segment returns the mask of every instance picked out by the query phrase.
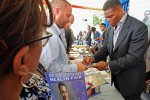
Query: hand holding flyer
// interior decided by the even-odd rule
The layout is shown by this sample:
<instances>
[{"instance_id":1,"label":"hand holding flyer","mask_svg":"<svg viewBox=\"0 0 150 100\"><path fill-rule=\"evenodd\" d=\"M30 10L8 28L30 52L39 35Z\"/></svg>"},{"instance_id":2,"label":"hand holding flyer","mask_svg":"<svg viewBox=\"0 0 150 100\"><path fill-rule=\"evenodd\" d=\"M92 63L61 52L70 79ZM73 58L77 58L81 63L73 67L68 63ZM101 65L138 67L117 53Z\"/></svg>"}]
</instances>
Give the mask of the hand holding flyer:
<instances>
[{"instance_id":1,"label":"hand holding flyer","mask_svg":"<svg viewBox=\"0 0 150 100\"><path fill-rule=\"evenodd\" d=\"M94 58L92 57L85 57L83 61L83 63L87 65L92 63L93 61L94 63Z\"/></svg>"}]
</instances>

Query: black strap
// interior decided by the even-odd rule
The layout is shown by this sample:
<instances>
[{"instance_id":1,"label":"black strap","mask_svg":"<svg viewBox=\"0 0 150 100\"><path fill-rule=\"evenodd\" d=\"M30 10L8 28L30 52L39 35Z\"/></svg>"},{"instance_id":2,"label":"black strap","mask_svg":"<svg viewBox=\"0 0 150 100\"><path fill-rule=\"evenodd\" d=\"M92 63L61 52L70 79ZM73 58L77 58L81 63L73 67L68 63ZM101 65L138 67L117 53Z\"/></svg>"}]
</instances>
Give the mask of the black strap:
<instances>
[{"instance_id":1,"label":"black strap","mask_svg":"<svg viewBox=\"0 0 150 100\"><path fill-rule=\"evenodd\" d=\"M66 48L64 43L60 35L59 36L59 37L63 44L66 51L67 53L67 48Z\"/></svg>"}]
</instances>

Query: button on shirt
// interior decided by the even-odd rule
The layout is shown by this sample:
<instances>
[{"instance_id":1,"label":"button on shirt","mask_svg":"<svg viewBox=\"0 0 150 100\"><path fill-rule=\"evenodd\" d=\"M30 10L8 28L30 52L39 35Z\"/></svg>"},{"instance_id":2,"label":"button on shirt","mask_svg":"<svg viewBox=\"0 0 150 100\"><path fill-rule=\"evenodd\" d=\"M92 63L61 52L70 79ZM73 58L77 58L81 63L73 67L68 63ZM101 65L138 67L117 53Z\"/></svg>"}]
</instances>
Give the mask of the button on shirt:
<instances>
[{"instance_id":1,"label":"button on shirt","mask_svg":"<svg viewBox=\"0 0 150 100\"><path fill-rule=\"evenodd\" d=\"M64 45L61 40L59 36L61 33L61 29L54 23L51 27L46 30L54 35L49 39L49 40L47 44L43 47L42 53L40 59L40 63L44 66L45 66L49 73L50 72L77 72L77 65L75 64L70 64L69 66L68 62L69 60L67 55L66 52Z\"/></svg>"},{"instance_id":2,"label":"button on shirt","mask_svg":"<svg viewBox=\"0 0 150 100\"><path fill-rule=\"evenodd\" d=\"M114 50L118 37L123 25L125 20L127 16L127 13L125 13L125 14L122 18L118 23L116 27L114 27L114 31L113 40L113 48Z\"/></svg>"}]
</instances>

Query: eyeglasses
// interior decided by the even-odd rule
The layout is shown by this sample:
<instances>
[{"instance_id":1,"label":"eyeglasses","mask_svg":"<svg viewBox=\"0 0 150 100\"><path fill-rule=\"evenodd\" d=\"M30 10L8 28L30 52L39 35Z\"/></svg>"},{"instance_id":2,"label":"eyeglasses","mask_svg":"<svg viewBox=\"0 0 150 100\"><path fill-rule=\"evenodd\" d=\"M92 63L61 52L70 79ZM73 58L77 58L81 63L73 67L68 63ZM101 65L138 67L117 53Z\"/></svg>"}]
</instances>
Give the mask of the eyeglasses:
<instances>
[{"instance_id":1,"label":"eyeglasses","mask_svg":"<svg viewBox=\"0 0 150 100\"><path fill-rule=\"evenodd\" d=\"M24 45L28 45L34 43L38 41L41 41L42 39L42 46L44 47L47 43L49 39L52 35L50 32L46 31L45 30L44 35L46 35L41 38L40 38L33 40L29 41Z\"/></svg>"}]
</instances>

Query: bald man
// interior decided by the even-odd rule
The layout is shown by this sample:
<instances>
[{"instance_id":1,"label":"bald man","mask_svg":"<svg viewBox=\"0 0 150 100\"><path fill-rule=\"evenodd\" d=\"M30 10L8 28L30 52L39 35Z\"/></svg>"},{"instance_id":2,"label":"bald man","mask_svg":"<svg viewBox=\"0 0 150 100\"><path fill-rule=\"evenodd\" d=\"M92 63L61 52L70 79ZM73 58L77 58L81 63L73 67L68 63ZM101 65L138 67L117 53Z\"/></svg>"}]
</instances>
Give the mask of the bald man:
<instances>
[{"instance_id":1,"label":"bald man","mask_svg":"<svg viewBox=\"0 0 150 100\"><path fill-rule=\"evenodd\" d=\"M49 28L46 30L53 34L53 35L49 40L47 44L43 47L42 53L40 59L40 63L44 66L45 66L49 73L50 72L72 72L83 71L87 69L87 67L80 62L81 63L73 64L68 65L68 60L69 60L67 55L66 52L64 44L60 36L62 33L61 29L64 28L65 28L66 24L70 22L70 19L72 15L72 11L71 4L65 0L52 0L51 3L53 8L54 16L54 21L53 25Z\"/></svg>"}]
</instances>

